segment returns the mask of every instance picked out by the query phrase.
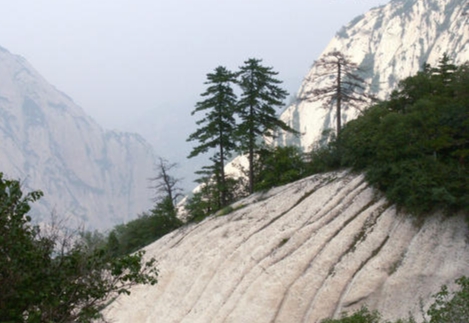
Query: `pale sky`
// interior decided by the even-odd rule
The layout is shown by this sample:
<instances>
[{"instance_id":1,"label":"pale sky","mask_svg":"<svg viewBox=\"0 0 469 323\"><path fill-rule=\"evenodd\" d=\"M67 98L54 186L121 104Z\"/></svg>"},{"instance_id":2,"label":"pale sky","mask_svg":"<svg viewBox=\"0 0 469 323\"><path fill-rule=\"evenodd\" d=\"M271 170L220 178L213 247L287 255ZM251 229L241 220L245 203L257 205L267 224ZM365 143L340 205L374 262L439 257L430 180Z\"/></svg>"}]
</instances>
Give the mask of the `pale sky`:
<instances>
[{"instance_id":1,"label":"pale sky","mask_svg":"<svg viewBox=\"0 0 469 323\"><path fill-rule=\"evenodd\" d=\"M339 29L357 16L376 6L387 4L387 0L132 0L0 0L2 15L0 22L0 46L27 59L49 82L68 95L104 128L130 131L140 133L153 145L157 154L180 163L183 169L188 169L185 158L191 150L184 140L195 130L196 117L190 114L204 89L205 76L221 64L234 71L249 58L262 58L265 65L274 67L288 92L295 94L311 65Z\"/></svg>"}]
</instances>

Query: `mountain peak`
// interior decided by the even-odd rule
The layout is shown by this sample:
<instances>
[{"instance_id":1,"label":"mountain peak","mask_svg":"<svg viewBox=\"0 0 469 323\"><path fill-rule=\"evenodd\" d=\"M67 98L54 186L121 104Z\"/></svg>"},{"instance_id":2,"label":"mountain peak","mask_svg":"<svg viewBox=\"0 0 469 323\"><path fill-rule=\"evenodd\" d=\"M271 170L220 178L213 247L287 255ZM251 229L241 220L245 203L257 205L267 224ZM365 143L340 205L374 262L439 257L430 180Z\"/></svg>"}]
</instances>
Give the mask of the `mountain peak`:
<instances>
[{"instance_id":1,"label":"mountain peak","mask_svg":"<svg viewBox=\"0 0 469 323\"><path fill-rule=\"evenodd\" d=\"M467 9L467 1L457 0L394 0L387 4L373 9L362 15L357 17L341 29L331 41L317 60L334 51L340 51L365 72L361 75L367 85L367 91L383 99L387 98L399 81L418 72L426 62L434 66L444 54L448 54L455 64L461 64L469 60L469 18L465 13ZM331 110L323 109L323 101L310 102L298 101L286 109L281 118L295 129L304 134L300 139L300 143L304 150L310 150L319 140L324 130L333 129L335 122L335 113ZM320 88L326 78L314 78L317 67L313 64L298 93L298 97L315 88ZM360 112L345 105L342 124L357 117ZM282 138L282 143L287 144L298 140L286 134Z\"/></svg>"},{"instance_id":2,"label":"mountain peak","mask_svg":"<svg viewBox=\"0 0 469 323\"><path fill-rule=\"evenodd\" d=\"M151 146L140 137L133 134L105 131L67 96L48 83L24 58L12 54L7 50L0 47L0 128L2 157L0 161L0 170L10 177L21 179L26 190L43 189L45 196L36 207L36 220L47 219L54 210L62 216L71 218L92 228L108 228L115 224L128 220L151 207L151 193L148 189L148 179L153 175L154 155Z\"/></svg>"}]
</instances>

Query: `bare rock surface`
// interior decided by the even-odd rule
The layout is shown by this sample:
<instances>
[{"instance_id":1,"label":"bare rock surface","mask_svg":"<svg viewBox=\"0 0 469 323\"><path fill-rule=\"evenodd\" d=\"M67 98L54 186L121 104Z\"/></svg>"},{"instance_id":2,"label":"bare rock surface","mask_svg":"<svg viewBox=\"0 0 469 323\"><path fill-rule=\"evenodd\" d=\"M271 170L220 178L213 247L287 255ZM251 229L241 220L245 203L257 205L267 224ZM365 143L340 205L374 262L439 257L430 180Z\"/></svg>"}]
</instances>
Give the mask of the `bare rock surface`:
<instances>
[{"instance_id":1,"label":"bare rock surface","mask_svg":"<svg viewBox=\"0 0 469 323\"><path fill-rule=\"evenodd\" d=\"M467 0L392 0L357 17L344 26L329 43L318 59L331 52L338 51L342 53L359 66L362 72L356 73L365 80L366 92L374 95L380 99L386 99L402 79L416 74L426 62L435 67L445 53L456 64L461 64L469 60L469 9ZM318 67L314 63L306 76L297 94L298 100L284 111L281 118L292 127L302 133L301 138L286 134L279 137L282 144L297 144L309 151L320 139L324 130L335 129L336 119L335 109L324 109L325 100L312 102L305 99L309 91L330 84L330 74L318 78ZM342 112L342 120L343 124L357 117L367 104L359 109L350 108L344 102Z\"/></svg>"},{"instance_id":2,"label":"bare rock surface","mask_svg":"<svg viewBox=\"0 0 469 323\"><path fill-rule=\"evenodd\" d=\"M201 223L184 227L162 238L146 248L147 256L157 258L160 271L159 283L152 287L140 286L133 289L131 295L120 297L106 309L106 316L114 322L159 322L164 323L195 322L316 322L325 317L337 316L343 311L353 311L364 305L380 311L388 319L407 317L410 312L420 317L419 302L428 305L442 284L450 284L459 276L469 274L469 260L468 227L462 215L446 216L435 214L425 219L419 219L400 212L365 182L364 177L344 171L313 176L262 194L258 193L234 205L230 214L209 217Z\"/></svg>"}]
</instances>

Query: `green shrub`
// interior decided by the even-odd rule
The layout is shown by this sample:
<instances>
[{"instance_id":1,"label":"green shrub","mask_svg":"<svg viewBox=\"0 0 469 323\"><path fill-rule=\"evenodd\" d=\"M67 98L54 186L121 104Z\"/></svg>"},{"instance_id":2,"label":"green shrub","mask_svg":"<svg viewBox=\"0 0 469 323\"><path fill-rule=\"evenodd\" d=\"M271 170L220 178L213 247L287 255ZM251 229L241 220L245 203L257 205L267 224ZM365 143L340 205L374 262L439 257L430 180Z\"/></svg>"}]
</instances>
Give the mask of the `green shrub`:
<instances>
[{"instance_id":1,"label":"green shrub","mask_svg":"<svg viewBox=\"0 0 469 323\"><path fill-rule=\"evenodd\" d=\"M469 278L464 276L459 278L455 281L459 288L459 289L450 293L446 285L443 286L438 293L433 296L435 300L427 312L430 319L429 323L444 323L448 322L457 323L465 323L469 322Z\"/></svg>"},{"instance_id":2,"label":"green shrub","mask_svg":"<svg viewBox=\"0 0 469 323\"><path fill-rule=\"evenodd\" d=\"M367 307L364 307L350 315L346 313L342 313L341 319L326 319L321 321L321 323L381 323L381 315L376 311L369 311Z\"/></svg>"},{"instance_id":3,"label":"green shrub","mask_svg":"<svg viewBox=\"0 0 469 323\"><path fill-rule=\"evenodd\" d=\"M158 271L154 268L154 258L147 262L143 262L143 252L114 258L101 244L100 236L86 235L82 238L65 234L62 228L50 235L44 233L36 226L31 225L31 219L27 214L30 209L30 204L38 200L43 194L38 191L23 195L19 181L4 179L0 172L0 321L5 322L90 322L101 317L100 312L111 298L123 293L129 294L129 288L136 284L156 284Z\"/></svg>"},{"instance_id":4,"label":"green shrub","mask_svg":"<svg viewBox=\"0 0 469 323\"><path fill-rule=\"evenodd\" d=\"M176 212L170 199L167 198L159 203L151 210L143 213L137 218L125 224L117 225L110 233L108 239L108 248L112 251L114 255L123 255L131 253L140 249L150 244L168 233L173 231L183 225L182 221L177 218Z\"/></svg>"},{"instance_id":5,"label":"green shrub","mask_svg":"<svg viewBox=\"0 0 469 323\"><path fill-rule=\"evenodd\" d=\"M279 186L298 180L306 175L306 165L301 151L298 147L290 146L276 148L267 147L258 151L257 158L255 164L255 178L254 182L256 191L265 190L277 186Z\"/></svg>"},{"instance_id":6,"label":"green shrub","mask_svg":"<svg viewBox=\"0 0 469 323\"><path fill-rule=\"evenodd\" d=\"M469 99L465 89L469 88L469 67L465 65L452 69L444 65L435 70L428 67L425 71L400 82L399 88L391 95L391 99L368 109L363 115L347 124L336 142L337 151L340 155L342 166L350 167L357 171L364 171L369 182L382 190L390 201L414 213L420 214L443 208L453 213L459 210L469 210L469 172L466 166L469 146Z\"/></svg>"}]
</instances>

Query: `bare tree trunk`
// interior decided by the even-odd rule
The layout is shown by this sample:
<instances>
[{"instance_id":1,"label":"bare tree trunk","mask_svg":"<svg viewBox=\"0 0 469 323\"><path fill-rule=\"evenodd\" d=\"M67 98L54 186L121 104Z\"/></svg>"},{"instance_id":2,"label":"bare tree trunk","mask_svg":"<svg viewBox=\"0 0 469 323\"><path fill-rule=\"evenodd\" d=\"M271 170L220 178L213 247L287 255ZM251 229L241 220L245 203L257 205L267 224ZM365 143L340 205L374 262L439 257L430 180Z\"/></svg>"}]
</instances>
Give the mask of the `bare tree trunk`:
<instances>
[{"instance_id":1,"label":"bare tree trunk","mask_svg":"<svg viewBox=\"0 0 469 323\"><path fill-rule=\"evenodd\" d=\"M341 101L342 97L341 88L341 63L339 59L337 62L337 109L336 113L337 123L337 137L339 137L340 129L341 131Z\"/></svg>"},{"instance_id":2,"label":"bare tree trunk","mask_svg":"<svg viewBox=\"0 0 469 323\"><path fill-rule=\"evenodd\" d=\"M335 102L336 112L336 133L338 137L342 126L341 108L342 102L347 103L347 108L354 108L360 111L368 104L369 104L377 99L372 95L364 92L367 88L365 80L358 74L364 71L355 63L351 61L340 52L336 51L326 54L313 64L316 68L315 76L309 77L309 81L313 83L317 81L321 83L327 79L334 79L331 83L327 82L319 87L313 87L313 89L302 94L301 100L306 100L310 102L317 101L323 101L323 106L329 109L333 110Z\"/></svg>"},{"instance_id":3,"label":"bare tree trunk","mask_svg":"<svg viewBox=\"0 0 469 323\"><path fill-rule=\"evenodd\" d=\"M150 179L154 184L150 187L155 190L155 196L154 201L158 202L167 198L170 200L174 208L176 204L176 200L182 195L182 190L179 186L180 179L174 177L169 174L178 165L175 163L169 163L166 159L159 157L159 161L155 166L157 173L155 177Z\"/></svg>"},{"instance_id":4,"label":"bare tree trunk","mask_svg":"<svg viewBox=\"0 0 469 323\"><path fill-rule=\"evenodd\" d=\"M223 139L223 134L221 128L219 131L220 143L219 147L220 151L220 182L218 183L220 192L220 197L221 201L220 206L223 207L226 205L227 201L227 196L226 192L227 188L226 185L226 181L224 167L224 147L222 137Z\"/></svg>"},{"instance_id":5,"label":"bare tree trunk","mask_svg":"<svg viewBox=\"0 0 469 323\"><path fill-rule=\"evenodd\" d=\"M250 127L249 142L249 192L251 195L254 191L254 152L255 136L254 131L252 123ZM253 118L254 111L253 113L253 107L251 107L251 114L252 118Z\"/></svg>"}]
</instances>

